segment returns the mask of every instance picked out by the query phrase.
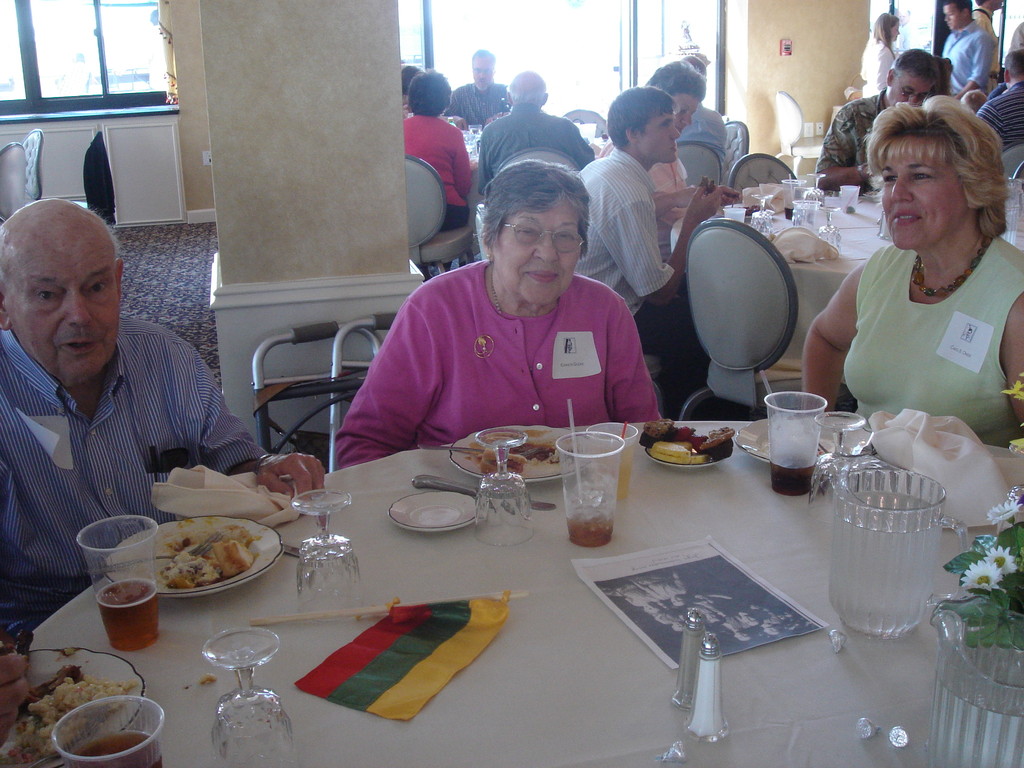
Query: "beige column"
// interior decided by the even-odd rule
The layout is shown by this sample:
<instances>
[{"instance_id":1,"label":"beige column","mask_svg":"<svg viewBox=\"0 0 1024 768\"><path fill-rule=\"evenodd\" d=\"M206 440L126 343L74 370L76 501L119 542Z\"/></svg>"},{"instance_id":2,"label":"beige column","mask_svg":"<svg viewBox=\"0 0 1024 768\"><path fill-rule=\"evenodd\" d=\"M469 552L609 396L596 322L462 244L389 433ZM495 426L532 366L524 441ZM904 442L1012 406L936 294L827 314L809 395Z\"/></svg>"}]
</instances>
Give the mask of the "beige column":
<instances>
[{"instance_id":1,"label":"beige column","mask_svg":"<svg viewBox=\"0 0 1024 768\"><path fill-rule=\"evenodd\" d=\"M343 322L372 313L395 309L418 282L409 274L400 101L397 0L202 0L200 8L219 248L213 283L224 389L230 407L240 416L251 410L249 359L261 338L296 325L331 319ZM320 348L282 356L280 373L314 373L327 368L327 343Z\"/></svg>"}]
</instances>

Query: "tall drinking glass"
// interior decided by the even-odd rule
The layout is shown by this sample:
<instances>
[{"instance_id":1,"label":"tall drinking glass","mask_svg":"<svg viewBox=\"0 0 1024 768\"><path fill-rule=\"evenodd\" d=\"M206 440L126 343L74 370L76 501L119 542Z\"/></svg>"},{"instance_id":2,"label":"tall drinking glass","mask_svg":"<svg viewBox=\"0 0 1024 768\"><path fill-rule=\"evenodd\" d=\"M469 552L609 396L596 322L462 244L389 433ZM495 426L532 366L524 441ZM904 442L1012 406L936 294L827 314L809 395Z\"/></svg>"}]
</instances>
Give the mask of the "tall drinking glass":
<instances>
[{"instance_id":1,"label":"tall drinking glass","mask_svg":"<svg viewBox=\"0 0 1024 768\"><path fill-rule=\"evenodd\" d=\"M825 410L826 400L816 394L794 391L772 393L764 397L768 412L769 434L769 451L772 490L783 495L799 496L809 492L812 474L817 455L820 426L814 418Z\"/></svg>"},{"instance_id":2,"label":"tall drinking glass","mask_svg":"<svg viewBox=\"0 0 1024 768\"><path fill-rule=\"evenodd\" d=\"M632 424L626 424L619 422L607 422L593 425L587 428L586 432L601 432L616 435L623 438L625 444L621 456L619 467L619 474L616 499L621 501L628 497L634 456L640 435L639 428Z\"/></svg>"},{"instance_id":3,"label":"tall drinking glass","mask_svg":"<svg viewBox=\"0 0 1024 768\"><path fill-rule=\"evenodd\" d=\"M578 432L559 437L556 444L560 459L566 516L570 542L580 546L591 547L601 546L608 543L612 536L616 501L620 459L625 443L620 436L601 432Z\"/></svg>"},{"instance_id":4,"label":"tall drinking glass","mask_svg":"<svg viewBox=\"0 0 1024 768\"><path fill-rule=\"evenodd\" d=\"M79 531L76 540L84 556L108 639L113 648L125 651L136 650L150 646L158 637L158 604L155 574L154 547L158 525L152 518L138 515L125 515L107 518L94 522Z\"/></svg>"}]
</instances>

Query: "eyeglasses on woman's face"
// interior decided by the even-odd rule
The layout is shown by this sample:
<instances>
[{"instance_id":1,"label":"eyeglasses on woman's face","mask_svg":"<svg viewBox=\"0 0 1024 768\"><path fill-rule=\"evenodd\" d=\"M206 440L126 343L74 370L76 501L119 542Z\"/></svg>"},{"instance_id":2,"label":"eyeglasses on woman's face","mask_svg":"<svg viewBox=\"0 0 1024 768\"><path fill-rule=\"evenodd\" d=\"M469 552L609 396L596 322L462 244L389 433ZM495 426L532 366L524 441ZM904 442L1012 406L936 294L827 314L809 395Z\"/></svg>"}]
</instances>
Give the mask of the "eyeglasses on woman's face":
<instances>
[{"instance_id":1,"label":"eyeglasses on woman's face","mask_svg":"<svg viewBox=\"0 0 1024 768\"><path fill-rule=\"evenodd\" d=\"M565 254L577 252L584 241L577 232L566 230L543 230L529 225L505 223L503 227L511 229L518 244L525 247L531 247L540 242L544 235L549 235L553 246L556 252Z\"/></svg>"}]
</instances>

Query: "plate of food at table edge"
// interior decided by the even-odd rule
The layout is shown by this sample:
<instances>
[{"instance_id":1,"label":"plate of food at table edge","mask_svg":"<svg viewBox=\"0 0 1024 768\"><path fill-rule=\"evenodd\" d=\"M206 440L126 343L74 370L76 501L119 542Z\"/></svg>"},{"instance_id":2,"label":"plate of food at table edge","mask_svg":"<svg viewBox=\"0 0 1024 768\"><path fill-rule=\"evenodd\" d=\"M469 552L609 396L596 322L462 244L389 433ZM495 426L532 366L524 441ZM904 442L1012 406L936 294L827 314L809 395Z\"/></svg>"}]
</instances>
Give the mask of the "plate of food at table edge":
<instances>
[{"instance_id":1,"label":"plate of food at table edge","mask_svg":"<svg viewBox=\"0 0 1024 768\"><path fill-rule=\"evenodd\" d=\"M712 427L705 433L683 423L667 419L645 422L639 440L649 458L659 464L685 470L702 469L716 465L729 458L733 453L735 431L728 427Z\"/></svg>"},{"instance_id":2,"label":"plate of food at table edge","mask_svg":"<svg viewBox=\"0 0 1024 768\"><path fill-rule=\"evenodd\" d=\"M561 436L568 433L567 429L542 426L528 426L512 425L499 428L525 432L528 439L523 445L511 449L508 469L522 476L526 482L542 481L560 477L560 463L555 441ZM493 448L486 448L475 440L475 433L454 443L453 448L469 449L469 452L454 450L450 452L451 461L462 470L479 478L496 470Z\"/></svg>"}]
</instances>

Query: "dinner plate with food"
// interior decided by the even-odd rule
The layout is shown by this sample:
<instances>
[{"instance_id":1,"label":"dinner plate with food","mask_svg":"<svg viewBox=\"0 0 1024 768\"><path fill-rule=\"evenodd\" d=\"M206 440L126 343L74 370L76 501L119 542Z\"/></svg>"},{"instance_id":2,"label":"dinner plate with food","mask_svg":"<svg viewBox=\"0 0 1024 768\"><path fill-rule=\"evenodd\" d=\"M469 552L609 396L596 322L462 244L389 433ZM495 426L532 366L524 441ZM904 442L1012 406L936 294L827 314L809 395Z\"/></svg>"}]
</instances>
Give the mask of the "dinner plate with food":
<instances>
[{"instance_id":1,"label":"dinner plate with food","mask_svg":"<svg viewBox=\"0 0 1024 768\"><path fill-rule=\"evenodd\" d=\"M657 463L675 468L688 469L706 468L722 462L732 456L734 430L727 427L704 429L699 430L682 422L675 422L668 418L645 423L639 439L640 444L651 459Z\"/></svg>"},{"instance_id":2,"label":"dinner plate with food","mask_svg":"<svg viewBox=\"0 0 1024 768\"><path fill-rule=\"evenodd\" d=\"M568 429L539 426L527 426L513 425L499 427L503 429L521 431L527 433L527 441L522 445L511 449L508 465L509 470L520 474L526 482L541 481L559 477L561 473L559 458L555 443L558 437L568 433ZM479 478L496 470L494 450L487 448L475 440L475 433L454 443L450 452L451 461L459 468Z\"/></svg>"},{"instance_id":3,"label":"dinner plate with food","mask_svg":"<svg viewBox=\"0 0 1024 768\"><path fill-rule=\"evenodd\" d=\"M158 527L155 551L158 593L162 597L189 597L220 592L256 578L266 572L282 556L283 548L280 536L275 530L250 520L215 516L203 516L183 519L162 524Z\"/></svg>"},{"instance_id":4,"label":"dinner plate with food","mask_svg":"<svg viewBox=\"0 0 1024 768\"><path fill-rule=\"evenodd\" d=\"M58 720L77 706L107 696L128 694L141 696L145 694L145 681L130 662L114 654L75 647L58 649L36 649L29 652L29 666L26 676L30 686L29 699L22 708L6 742L0 746L0 765L23 765L56 754L50 739L50 732ZM54 765L59 765L59 759L55 758Z\"/></svg>"}]
</instances>

